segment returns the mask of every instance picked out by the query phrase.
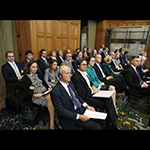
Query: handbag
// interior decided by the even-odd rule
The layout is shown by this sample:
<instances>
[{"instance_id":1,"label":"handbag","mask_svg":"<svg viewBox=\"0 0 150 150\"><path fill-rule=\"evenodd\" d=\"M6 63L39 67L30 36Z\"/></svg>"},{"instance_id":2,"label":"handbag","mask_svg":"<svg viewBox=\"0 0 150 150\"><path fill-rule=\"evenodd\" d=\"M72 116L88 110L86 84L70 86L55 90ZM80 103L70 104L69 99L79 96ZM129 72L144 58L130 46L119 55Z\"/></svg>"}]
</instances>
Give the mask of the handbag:
<instances>
[{"instance_id":1,"label":"handbag","mask_svg":"<svg viewBox=\"0 0 150 150\"><path fill-rule=\"evenodd\" d=\"M27 124L33 126L37 125L38 123L37 112L38 114L38 109L35 108L34 110L29 110L31 109L27 106L25 106L22 119L23 124Z\"/></svg>"}]
</instances>

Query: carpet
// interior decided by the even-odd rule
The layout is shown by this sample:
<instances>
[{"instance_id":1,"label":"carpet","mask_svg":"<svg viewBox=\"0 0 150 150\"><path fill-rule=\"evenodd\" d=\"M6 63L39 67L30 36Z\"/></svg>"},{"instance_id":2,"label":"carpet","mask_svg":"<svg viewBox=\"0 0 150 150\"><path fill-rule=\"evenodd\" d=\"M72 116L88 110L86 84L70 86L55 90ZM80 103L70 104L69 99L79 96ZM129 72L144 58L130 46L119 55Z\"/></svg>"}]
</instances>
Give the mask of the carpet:
<instances>
[{"instance_id":1,"label":"carpet","mask_svg":"<svg viewBox=\"0 0 150 150\"><path fill-rule=\"evenodd\" d=\"M125 110L124 107L126 103L127 97L122 94L117 94L117 101L116 99L117 109L119 114L119 118L116 120L119 130L149 130L148 122L149 120L149 116L147 115L146 100L144 99L138 99L133 103L129 103ZM18 113L12 112L12 111L5 108L4 108L0 110L0 130L49 130L49 115L47 114L43 115L40 110L38 113L38 124L34 126L27 125L23 125L22 120L22 112ZM46 125L43 125L43 117L45 117L46 123Z\"/></svg>"}]
</instances>

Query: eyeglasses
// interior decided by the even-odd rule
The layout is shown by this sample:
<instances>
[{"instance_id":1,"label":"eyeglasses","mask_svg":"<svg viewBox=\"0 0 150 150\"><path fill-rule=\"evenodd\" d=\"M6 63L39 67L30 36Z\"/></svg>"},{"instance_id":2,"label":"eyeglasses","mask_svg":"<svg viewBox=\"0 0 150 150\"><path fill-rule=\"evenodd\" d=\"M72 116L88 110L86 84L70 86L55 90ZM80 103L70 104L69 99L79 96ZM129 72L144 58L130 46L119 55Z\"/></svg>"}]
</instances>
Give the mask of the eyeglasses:
<instances>
[{"instance_id":1,"label":"eyeglasses","mask_svg":"<svg viewBox=\"0 0 150 150\"><path fill-rule=\"evenodd\" d=\"M87 64L82 64L83 66L87 66Z\"/></svg>"},{"instance_id":2,"label":"eyeglasses","mask_svg":"<svg viewBox=\"0 0 150 150\"><path fill-rule=\"evenodd\" d=\"M7 57L11 58L9 57L15 57L13 56L7 56Z\"/></svg>"}]
</instances>

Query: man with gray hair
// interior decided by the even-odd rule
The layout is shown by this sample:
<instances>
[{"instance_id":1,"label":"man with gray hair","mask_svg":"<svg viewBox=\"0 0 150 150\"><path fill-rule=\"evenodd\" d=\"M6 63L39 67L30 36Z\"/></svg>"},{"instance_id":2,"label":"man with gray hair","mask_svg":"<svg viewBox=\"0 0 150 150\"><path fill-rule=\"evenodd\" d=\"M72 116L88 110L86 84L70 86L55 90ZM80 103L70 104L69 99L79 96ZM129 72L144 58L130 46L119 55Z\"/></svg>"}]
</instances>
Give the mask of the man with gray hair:
<instances>
[{"instance_id":1,"label":"man with gray hair","mask_svg":"<svg viewBox=\"0 0 150 150\"><path fill-rule=\"evenodd\" d=\"M56 110L59 122L59 124L63 129L68 130L72 130L76 128L74 127L79 127L84 129L99 130L105 129L105 120L90 119L88 116L84 115L85 110L88 109L92 111L96 111L95 110L94 108L90 106L79 97L76 91L72 82L71 81L71 71L69 67L64 65L62 65L59 70L59 80L58 82L51 92L51 97L55 110Z\"/></svg>"}]
</instances>

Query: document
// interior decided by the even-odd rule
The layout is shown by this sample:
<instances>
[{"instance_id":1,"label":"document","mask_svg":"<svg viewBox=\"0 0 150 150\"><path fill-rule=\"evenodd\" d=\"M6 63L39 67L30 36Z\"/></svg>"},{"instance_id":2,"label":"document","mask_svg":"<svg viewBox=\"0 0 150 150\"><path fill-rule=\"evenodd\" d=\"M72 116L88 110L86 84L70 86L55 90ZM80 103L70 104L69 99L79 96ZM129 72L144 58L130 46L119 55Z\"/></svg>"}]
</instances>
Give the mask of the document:
<instances>
[{"instance_id":1,"label":"document","mask_svg":"<svg viewBox=\"0 0 150 150\"><path fill-rule=\"evenodd\" d=\"M98 112L89 110L90 109L86 109L85 113L84 111L84 115L85 115L91 118L96 119L106 119L107 113Z\"/></svg>"},{"instance_id":2,"label":"document","mask_svg":"<svg viewBox=\"0 0 150 150\"><path fill-rule=\"evenodd\" d=\"M114 93L114 91L104 90L100 90L99 92L93 95L93 97L97 97L108 98Z\"/></svg>"}]
</instances>

